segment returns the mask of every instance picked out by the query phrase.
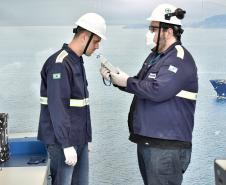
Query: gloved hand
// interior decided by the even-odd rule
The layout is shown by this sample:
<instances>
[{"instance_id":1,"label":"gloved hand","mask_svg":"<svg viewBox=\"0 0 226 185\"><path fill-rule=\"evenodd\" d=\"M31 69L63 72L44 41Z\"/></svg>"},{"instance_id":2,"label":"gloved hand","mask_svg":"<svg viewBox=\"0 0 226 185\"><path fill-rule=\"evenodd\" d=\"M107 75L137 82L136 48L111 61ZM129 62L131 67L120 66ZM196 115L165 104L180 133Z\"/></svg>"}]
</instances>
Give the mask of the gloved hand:
<instances>
[{"instance_id":1,"label":"gloved hand","mask_svg":"<svg viewBox=\"0 0 226 185\"><path fill-rule=\"evenodd\" d=\"M110 71L106 68L102 66L101 65L100 72L100 73L104 79L110 81Z\"/></svg>"},{"instance_id":2,"label":"gloved hand","mask_svg":"<svg viewBox=\"0 0 226 185\"><path fill-rule=\"evenodd\" d=\"M77 162L77 153L74 147L66 147L68 148L64 148L63 150L65 158L65 162L66 164L71 166L75 166L75 165Z\"/></svg>"},{"instance_id":3,"label":"gloved hand","mask_svg":"<svg viewBox=\"0 0 226 185\"><path fill-rule=\"evenodd\" d=\"M110 72L111 77L113 85L114 84L122 87L126 87L127 85L127 81L129 77L130 76L118 68L117 69L119 73L116 73Z\"/></svg>"}]
</instances>

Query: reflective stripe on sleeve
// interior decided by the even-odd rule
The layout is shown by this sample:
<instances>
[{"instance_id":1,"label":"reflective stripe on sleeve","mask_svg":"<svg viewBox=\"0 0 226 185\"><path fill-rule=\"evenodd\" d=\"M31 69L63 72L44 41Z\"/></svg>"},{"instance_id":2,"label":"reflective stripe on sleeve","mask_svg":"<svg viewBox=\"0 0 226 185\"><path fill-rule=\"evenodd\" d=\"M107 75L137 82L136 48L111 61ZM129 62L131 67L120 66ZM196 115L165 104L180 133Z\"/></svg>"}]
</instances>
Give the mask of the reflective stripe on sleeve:
<instances>
[{"instance_id":1,"label":"reflective stripe on sleeve","mask_svg":"<svg viewBox=\"0 0 226 185\"><path fill-rule=\"evenodd\" d=\"M179 97L191 100L196 100L197 98L197 93L190 92L188 91L182 90L175 96Z\"/></svg>"},{"instance_id":2,"label":"reflective stripe on sleeve","mask_svg":"<svg viewBox=\"0 0 226 185\"><path fill-rule=\"evenodd\" d=\"M40 104L47 105L48 104L47 99L47 97L40 97Z\"/></svg>"},{"instance_id":3,"label":"reflective stripe on sleeve","mask_svg":"<svg viewBox=\"0 0 226 185\"><path fill-rule=\"evenodd\" d=\"M70 106L73 107L83 107L87 105L89 105L89 98L84 98L86 99L70 99ZM48 98L46 97L40 97L40 103L44 105L48 105Z\"/></svg>"},{"instance_id":4,"label":"reflective stripe on sleeve","mask_svg":"<svg viewBox=\"0 0 226 185\"><path fill-rule=\"evenodd\" d=\"M74 99L70 99L70 106L78 107L82 107L88 105L89 105L89 99L87 98L85 99L80 99L82 100Z\"/></svg>"}]
</instances>

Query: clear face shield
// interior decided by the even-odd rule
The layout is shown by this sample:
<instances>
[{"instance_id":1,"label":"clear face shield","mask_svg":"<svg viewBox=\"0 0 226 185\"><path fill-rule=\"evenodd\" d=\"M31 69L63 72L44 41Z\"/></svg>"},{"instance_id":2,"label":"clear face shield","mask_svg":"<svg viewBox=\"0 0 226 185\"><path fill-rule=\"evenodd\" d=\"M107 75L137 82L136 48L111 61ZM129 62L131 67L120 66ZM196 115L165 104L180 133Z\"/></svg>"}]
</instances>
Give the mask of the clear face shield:
<instances>
[{"instance_id":1,"label":"clear face shield","mask_svg":"<svg viewBox=\"0 0 226 185\"><path fill-rule=\"evenodd\" d=\"M155 47L156 47L156 42L155 44L153 40L154 40L155 33L150 31L149 29L146 34L146 46L151 49Z\"/></svg>"}]
</instances>

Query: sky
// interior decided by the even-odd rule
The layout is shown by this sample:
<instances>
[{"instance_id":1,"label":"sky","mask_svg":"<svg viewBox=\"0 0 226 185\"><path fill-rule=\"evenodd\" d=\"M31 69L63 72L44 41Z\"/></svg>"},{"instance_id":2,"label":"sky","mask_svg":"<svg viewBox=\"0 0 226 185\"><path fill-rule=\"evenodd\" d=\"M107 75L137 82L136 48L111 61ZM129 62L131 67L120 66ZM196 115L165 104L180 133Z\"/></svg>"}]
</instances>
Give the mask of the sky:
<instances>
[{"instance_id":1,"label":"sky","mask_svg":"<svg viewBox=\"0 0 226 185\"><path fill-rule=\"evenodd\" d=\"M184 20L185 23L191 23L201 21L210 16L222 14L226 14L226 0L0 0L0 26L30 25L70 25L74 23L78 17L87 12L96 12L102 15L106 20L108 24L134 24L145 23L146 19L151 13L155 6L161 3L170 3L186 10L186 17Z\"/></svg>"},{"instance_id":2,"label":"sky","mask_svg":"<svg viewBox=\"0 0 226 185\"><path fill-rule=\"evenodd\" d=\"M145 18L149 16L154 8L159 4L164 3L169 3L186 10L186 22L194 22L201 21L210 16L222 14L226 14L226 0L213 0L215 1L207 0L109 0L107 2L103 0L96 0L97 3L98 1L99 7L101 7L101 3L104 7L103 10L104 14L110 15L113 18L115 18L115 21L121 20L126 20L129 22L133 22L141 21L142 17L145 22Z\"/></svg>"}]
</instances>

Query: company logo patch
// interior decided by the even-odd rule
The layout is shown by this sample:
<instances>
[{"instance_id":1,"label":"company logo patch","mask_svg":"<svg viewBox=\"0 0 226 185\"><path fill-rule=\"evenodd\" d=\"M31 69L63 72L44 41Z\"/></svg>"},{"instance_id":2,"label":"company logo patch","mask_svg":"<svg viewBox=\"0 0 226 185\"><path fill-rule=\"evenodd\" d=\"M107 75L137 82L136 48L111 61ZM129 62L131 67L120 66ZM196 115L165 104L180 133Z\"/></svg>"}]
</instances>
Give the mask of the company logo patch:
<instances>
[{"instance_id":1,"label":"company logo patch","mask_svg":"<svg viewBox=\"0 0 226 185\"><path fill-rule=\"evenodd\" d=\"M171 13L171 9L170 8L166 8L165 11L165 13Z\"/></svg>"},{"instance_id":2,"label":"company logo patch","mask_svg":"<svg viewBox=\"0 0 226 185\"><path fill-rule=\"evenodd\" d=\"M174 73L176 73L178 69L178 68L172 65L170 65L168 69L170 71Z\"/></svg>"},{"instance_id":3,"label":"company logo patch","mask_svg":"<svg viewBox=\"0 0 226 185\"><path fill-rule=\"evenodd\" d=\"M61 73L54 73L53 75L53 79L61 79Z\"/></svg>"},{"instance_id":4,"label":"company logo patch","mask_svg":"<svg viewBox=\"0 0 226 185\"><path fill-rule=\"evenodd\" d=\"M156 78L156 74L154 73L150 73L148 77L149 78L155 79Z\"/></svg>"}]
</instances>

